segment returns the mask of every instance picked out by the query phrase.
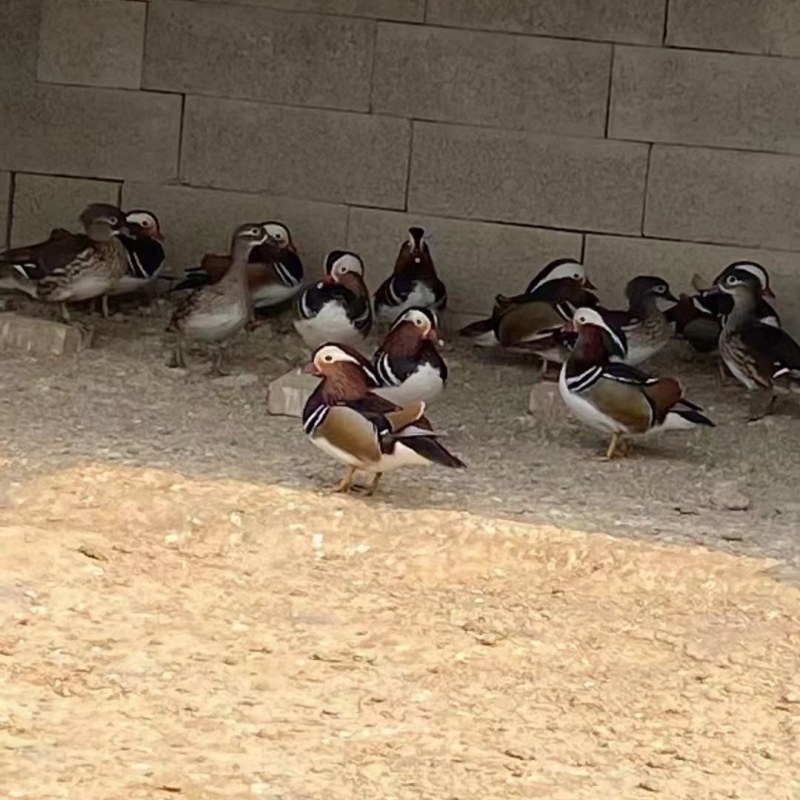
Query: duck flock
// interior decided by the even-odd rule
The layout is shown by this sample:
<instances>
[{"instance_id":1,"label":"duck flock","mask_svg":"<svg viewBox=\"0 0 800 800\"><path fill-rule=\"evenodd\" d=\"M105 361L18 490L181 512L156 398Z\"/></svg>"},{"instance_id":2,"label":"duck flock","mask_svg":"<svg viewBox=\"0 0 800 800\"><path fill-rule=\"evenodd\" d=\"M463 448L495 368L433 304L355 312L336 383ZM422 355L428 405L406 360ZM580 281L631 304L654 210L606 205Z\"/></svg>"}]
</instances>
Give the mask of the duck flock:
<instances>
[{"instance_id":1,"label":"duck flock","mask_svg":"<svg viewBox=\"0 0 800 800\"><path fill-rule=\"evenodd\" d=\"M439 319L447 304L447 291L436 271L423 228L411 227L399 250L392 273L371 297L364 278L364 264L358 253L334 249L325 258L323 279L309 283L287 225L275 221L241 224L233 233L229 254L207 254L178 280L162 274L166 255L159 220L153 212L140 209L125 212L112 205L94 203L80 215L83 233L54 228L47 240L0 253L0 289L23 292L40 301L59 304L64 322L71 323L67 303L99 299L107 317L109 296L152 292L158 281L170 281L169 294L178 298L166 330L176 335L169 366L185 367L186 341L204 342L216 350L211 374L220 375L227 346L240 331L261 325L260 311L293 300L296 309L295 330L314 354L305 369L320 379L304 407L302 425L311 442L346 468L334 491L360 490L372 495L383 473L405 466L434 464L464 469L465 463L447 449L425 414L428 404L442 393L449 375L440 350ZM718 352L723 366L750 392L750 420L771 412L779 393L800 392L800 346L782 327L777 312L764 298L773 296L767 271L759 264L743 261L730 264L707 287L695 280L692 292L675 297L666 281L656 276L636 276L626 285L627 310L605 309L580 262L561 258L544 266L520 295L497 295L489 316L458 331L477 346L533 355L541 362L540 379L556 381L566 409L581 423L611 438L604 458L627 455L632 440L655 432L715 426L700 407L686 398L681 384L672 377L654 377L637 369L675 337L686 339L698 352ZM365 342L375 324L389 329L373 356L366 355ZM357 470L371 475L366 487L353 484Z\"/></svg>"}]
</instances>

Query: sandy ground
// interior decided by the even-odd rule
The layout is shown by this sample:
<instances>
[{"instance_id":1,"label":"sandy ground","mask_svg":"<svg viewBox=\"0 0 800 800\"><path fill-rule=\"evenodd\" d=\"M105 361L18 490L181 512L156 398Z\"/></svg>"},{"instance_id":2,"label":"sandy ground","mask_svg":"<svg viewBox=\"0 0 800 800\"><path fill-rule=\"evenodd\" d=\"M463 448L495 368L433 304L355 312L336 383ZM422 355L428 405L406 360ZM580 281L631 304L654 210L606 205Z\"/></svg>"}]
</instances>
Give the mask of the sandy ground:
<instances>
[{"instance_id":1,"label":"sandy ground","mask_svg":"<svg viewBox=\"0 0 800 800\"><path fill-rule=\"evenodd\" d=\"M413 471L388 476L374 501L323 495L340 471L303 439L297 419L266 416L265 386L304 356L283 319L243 338L232 353L233 379L209 380L205 355L195 354L188 372L166 370L162 318L131 316L98 323L95 348L72 360L0 355L4 417L0 441L0 785L7 797L48 798L415 798L726 798L796 800L800 795L800 647L798 419L792 410L756 425L745 425L742 393L676 347L654 366L683 377L720 427L652 442L625 462L601 463L604 442L566 420L559 407L535 417L525 412L532 371L524 362L497 362L459 346L448 353L453 383L429 413L470 466L469 472Z\"/></svg>"}]
</instances>

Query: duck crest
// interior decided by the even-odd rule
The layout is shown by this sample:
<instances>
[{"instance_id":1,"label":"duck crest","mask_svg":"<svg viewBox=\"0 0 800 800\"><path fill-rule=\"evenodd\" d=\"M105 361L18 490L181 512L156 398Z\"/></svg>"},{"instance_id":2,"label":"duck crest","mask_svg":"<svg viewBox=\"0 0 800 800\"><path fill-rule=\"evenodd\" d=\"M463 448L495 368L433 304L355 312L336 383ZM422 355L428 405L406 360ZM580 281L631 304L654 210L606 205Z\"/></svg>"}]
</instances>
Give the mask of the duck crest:
<instances>
[{"instance_id":1,"label":"duck crest","mask_svg":"<svg viewBox=\"0 0 800 800\"><path fill-rule=\"evenodd\" d=\"M409 227L410 240L403 243L397 257L394 268L394 274L417 277L431 276L435 275L435 269L428 245L424 240L424 229L420 227Z\"/></svg>"}]
</instances>

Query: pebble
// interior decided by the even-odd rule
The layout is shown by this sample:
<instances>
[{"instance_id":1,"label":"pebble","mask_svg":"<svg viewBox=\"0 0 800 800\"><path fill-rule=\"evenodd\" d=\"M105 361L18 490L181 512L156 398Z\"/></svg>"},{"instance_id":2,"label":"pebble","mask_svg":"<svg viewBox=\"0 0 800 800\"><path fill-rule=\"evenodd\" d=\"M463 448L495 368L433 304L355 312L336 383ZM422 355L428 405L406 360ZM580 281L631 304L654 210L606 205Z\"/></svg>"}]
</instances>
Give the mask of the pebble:
<instances>
[{"instance_id":1,"label":"pebble","mask_svg":"<svg viewBox=\"0 0 800 800\"><path fill-rule=\"evenodd\" d=\"M716 484L712 490L709 499L711 506L720 510L739 511L747 510L751 504L750 498L743 490L740 484L734 481L724 481Z\"/></svg>"}]
</instances>

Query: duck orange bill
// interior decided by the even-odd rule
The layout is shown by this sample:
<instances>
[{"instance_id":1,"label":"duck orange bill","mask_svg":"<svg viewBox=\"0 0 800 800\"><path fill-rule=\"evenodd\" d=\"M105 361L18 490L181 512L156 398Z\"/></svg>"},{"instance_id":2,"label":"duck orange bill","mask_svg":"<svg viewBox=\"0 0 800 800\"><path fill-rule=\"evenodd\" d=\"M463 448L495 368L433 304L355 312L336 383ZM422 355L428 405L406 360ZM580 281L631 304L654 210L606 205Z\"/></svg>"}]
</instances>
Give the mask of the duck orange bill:
<instances>
[{"instance_id":1,"label":"duck orange bill","mask_svg":"<svg viewBox=\"0 0 800 800\"><path fill-rule=\"evenodd\" d=\"M562 331L567 332L576 332L577 328L573 320L570 319L565 321L561 328Z\"/></svg>"},{"instance_id":2,"label":"duck orange bill","mask_svg":"<svg viewBox=\"0 0 800 800\"><path fill-rule=\"evenodd\" d=\"M597 287L587 278L584 278L583 284L584 288L595 291Z\"/></svg>"},{"instance_id":3,"label":"duck orange bill","mask_svg":"<svg viewBox=\"0 0 800 800\"><path fill-rule=\"evenodd\" d=\"M310 374L314 375L318 374L316 366L313 362L310 362L302 367L302 372L306 374Z\"/></svg>"}]
</instances>

